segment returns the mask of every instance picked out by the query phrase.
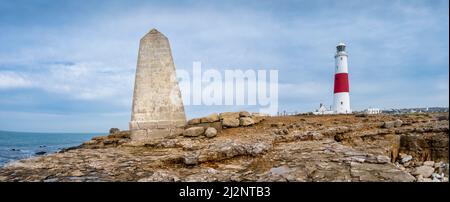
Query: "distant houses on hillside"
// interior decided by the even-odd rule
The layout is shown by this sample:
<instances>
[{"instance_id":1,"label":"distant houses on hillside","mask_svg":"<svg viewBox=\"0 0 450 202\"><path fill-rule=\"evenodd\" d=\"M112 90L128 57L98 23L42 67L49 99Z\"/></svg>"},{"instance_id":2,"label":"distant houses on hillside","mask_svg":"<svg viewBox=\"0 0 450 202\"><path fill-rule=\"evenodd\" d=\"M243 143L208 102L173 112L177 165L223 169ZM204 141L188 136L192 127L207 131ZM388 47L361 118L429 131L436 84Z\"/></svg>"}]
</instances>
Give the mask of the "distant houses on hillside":
<instances>
[{"instance_id":1,"label":"distant houses on hillside","mask_svg":"<svg viewBox=\"0 0 450 202\"><path fill-rule=\"evenodd\" d=\"M415 113L428 113L445 112L449 112L449 108L447 107L428 107L426 108L412 108L394 109L382 110L382 113L391 114L398 114Z\"/></svg>"},{"instance_id":2,"label":"distant houses on hillside","mask_svg":"<svg viewBox=\"0 0 450 202\"><path fill-rule=\"evenodd\" d=\"M369 114L398 114L419 113L442 113L449 112L449 108L447 107L429 107L425 108L413 108L391 109L368 108L362 111L353 111L353 114L362 114L360 113ZM328 115L333 114L331 110L331 107L325 107L327 106L321 104L319 108L312 112L301 113L296 111L294 112L282 111L277 113L277 116L281 116L302 115Z\"/></svg>"}]
</instances>

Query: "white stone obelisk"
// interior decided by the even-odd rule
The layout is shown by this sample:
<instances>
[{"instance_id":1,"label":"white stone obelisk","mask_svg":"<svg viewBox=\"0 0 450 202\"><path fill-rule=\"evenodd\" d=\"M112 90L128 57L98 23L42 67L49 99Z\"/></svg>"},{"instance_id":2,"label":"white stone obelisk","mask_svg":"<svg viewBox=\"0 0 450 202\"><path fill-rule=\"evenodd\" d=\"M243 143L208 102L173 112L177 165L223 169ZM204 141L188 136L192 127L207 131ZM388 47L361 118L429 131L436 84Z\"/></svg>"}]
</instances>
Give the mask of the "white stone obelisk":
<instances>
[{"instance_id":1,"label":"white stone obelisk","mask_svg":"<svg viewBox=\"0 0 450 202\"><path fill-rule=\"evenodd\" d=\"M171 135L181 134L186 123L185 113L180 90L176 77L175 65L174 64L168 39L156 29L153 29L143 37L140 41L134 88L131 121L129 125L131 133L132 142L137 143L143 142L157 138L162 138Z\"/></svg>"}]
</instances>

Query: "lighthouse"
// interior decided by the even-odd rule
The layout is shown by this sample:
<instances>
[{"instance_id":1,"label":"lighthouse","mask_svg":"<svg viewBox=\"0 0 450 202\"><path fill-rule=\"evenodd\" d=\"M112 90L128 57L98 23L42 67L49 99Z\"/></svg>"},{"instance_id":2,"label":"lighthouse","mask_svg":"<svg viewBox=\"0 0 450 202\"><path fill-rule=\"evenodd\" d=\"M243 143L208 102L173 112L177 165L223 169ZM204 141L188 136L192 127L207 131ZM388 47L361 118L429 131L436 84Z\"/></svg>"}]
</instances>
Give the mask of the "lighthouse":
<instances>
[{"instance_id":1,"label":"lighthouse","mask_svg":"<svg viewBox=\"0 0 450 202\"><path fill-rule=\"evenodd\" d=\"M348 55L345 49L346 45L343 43L339 43L336 48L337 50L335 56L335 68L334 91L334 102L333 109L334 113L339 114L346 114L351 113L350 102L349 92L348 69L348 62L347 64Z\"/></svg>"}]
</instances>

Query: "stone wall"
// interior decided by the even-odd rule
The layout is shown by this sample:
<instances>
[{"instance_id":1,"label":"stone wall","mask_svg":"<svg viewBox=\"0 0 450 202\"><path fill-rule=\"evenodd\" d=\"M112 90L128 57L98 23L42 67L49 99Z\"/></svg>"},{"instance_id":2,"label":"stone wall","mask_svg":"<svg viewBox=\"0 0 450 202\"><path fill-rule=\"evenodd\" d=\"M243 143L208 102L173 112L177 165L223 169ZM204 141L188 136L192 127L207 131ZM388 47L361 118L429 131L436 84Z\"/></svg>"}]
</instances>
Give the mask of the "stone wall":
<instances>
[{"instance_id":1,"label":"stone wall","mask_svg":"<svg viewBox=\"0 0 450 202\"><path fill-rule=\"evenodd\" d=\"M186 129L183 133L184 136L191 137L195 137L204 135L208 137L213 137L224 128L228 128L243 127L250 126L258 123L265 119L265 118L257 113L250 113L246 111L242 111L240 112L226 112L218 114L214 113L204 117L191 119L187 123Z\"/></svg>"}]
</instances>

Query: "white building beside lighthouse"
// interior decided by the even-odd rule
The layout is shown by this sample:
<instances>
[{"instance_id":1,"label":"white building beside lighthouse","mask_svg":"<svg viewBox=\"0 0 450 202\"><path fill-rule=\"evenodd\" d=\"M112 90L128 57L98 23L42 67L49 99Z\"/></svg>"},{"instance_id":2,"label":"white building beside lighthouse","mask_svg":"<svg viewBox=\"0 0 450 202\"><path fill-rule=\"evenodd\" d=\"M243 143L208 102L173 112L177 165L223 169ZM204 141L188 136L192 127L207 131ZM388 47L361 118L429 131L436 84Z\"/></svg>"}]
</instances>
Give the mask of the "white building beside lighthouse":
<instances>
[{"instance_id":1,"label":"white building beside lighthouse","mask_svg":"<svg viewBox=\"0 0 450 202\"><path fill-rule=\"evenodd\" d=\"M337 51L335 55L335 69L334 92L334 100L333 109L334 113L339 114L347 114L352 112L350 106L349 86L348 73L348 62L347 64L348 55L345 49L346 45L343 43L339 43L337 46Z\"/></svg>"}]
</instances>

